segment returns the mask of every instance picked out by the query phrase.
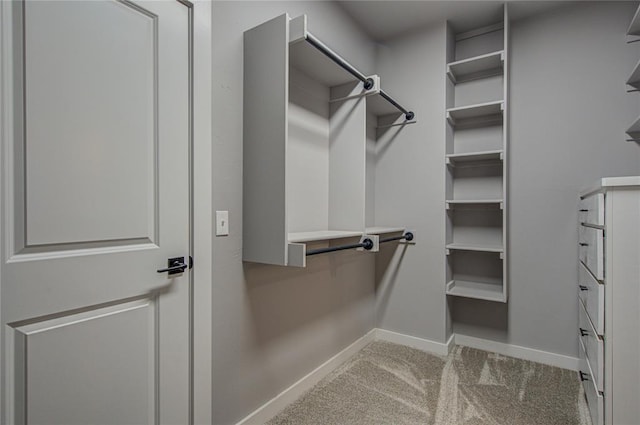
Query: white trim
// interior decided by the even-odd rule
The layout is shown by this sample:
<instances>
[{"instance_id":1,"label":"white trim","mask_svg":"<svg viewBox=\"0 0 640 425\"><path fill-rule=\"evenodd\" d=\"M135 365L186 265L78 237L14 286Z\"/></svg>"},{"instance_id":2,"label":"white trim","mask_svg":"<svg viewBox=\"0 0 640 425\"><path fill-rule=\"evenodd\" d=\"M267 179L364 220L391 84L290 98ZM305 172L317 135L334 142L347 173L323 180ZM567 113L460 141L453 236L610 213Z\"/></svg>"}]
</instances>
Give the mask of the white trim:
<instances>
[{"instance_id":1,"label":"white trim","mask_svg":"<svg viewBox=\"0 0 640 425\"><path fill-rule=\"evenodd\" d=\"M353 356L368 344L376 339L376 329L373 329L311 372L259 408L239 422L235 425L246 425L266 422L272 418L287 406L299 398L299 397L342 364Z\"/></svg>"},{"instance_id":2,"label":"white trim","mask_svg":"<svg viewBox=\"0 0 640 425\"><path fill-rule=\"evenodd\" d=\"M441 343L386 330L382 329L375 329L376 336L376 340L386 341L415 348L440 355L446 356L452 349L454 342L454 335L452 335L446 343Z\"/></svg>"},{"instance_id":3,"label":"white trim","mask_svg":"<svg viewBox=\"0 0 640 425\"><path fill-rule=\"evenodd\" d=\"M213 422L212 402L212 284L212 212L212 115L212 80L211 76L212 34L212 6L209 0L192 0L193 4L193 140L193 161L192 165L193 189L193 255L194 259L192 312L193 316L193 361L192 368L193 424L209 424Z\"/></svg>"},{"instance_id":4,"label":"white trim","mask_svg":"<svg viewBox=\"0 0 640 425\"><path fill-rule=\"evenodd\" d=\"M577 371L579 368L579 359L574 357L562 355L530 348L509 344L497 342L485 339L459 334L455 334L455 344L492 352L512 357L544 364L570 370Z\"/></svg>"}]
</instances>

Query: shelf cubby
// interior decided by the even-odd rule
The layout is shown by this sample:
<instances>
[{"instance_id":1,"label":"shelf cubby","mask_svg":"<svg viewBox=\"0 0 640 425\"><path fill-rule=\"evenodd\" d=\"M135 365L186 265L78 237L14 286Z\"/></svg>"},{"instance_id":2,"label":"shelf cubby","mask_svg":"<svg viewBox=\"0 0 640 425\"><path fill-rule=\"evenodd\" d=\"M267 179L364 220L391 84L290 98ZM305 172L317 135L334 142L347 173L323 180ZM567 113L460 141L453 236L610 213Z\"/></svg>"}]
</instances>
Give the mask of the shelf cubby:
<instances>
[{"instance_id":1,"label":"shelf cubby","mask_svg":"<svg viewBox=\"0 0 640 425\"><path fill-rule=\"evenodd\" d=\"M502 74L503 70L504 56L504 50L498 51L469 58L449 63L447 66L447 74L453 83L461 83Z\"/></svg>"},{"instance_id":2,"label":"shelf cubby","mask_svg":"<svg viewBox=\"0 0 640 425\"><path fill-rule=\"evenodd\" d=\"M446 294L448 295L502 302L506 302L506 293L504 288L503 269L503 261L500 252L490 251L471 251L459 250L451 253L447 258L447 266L449 279L446 284Z\"/></svg>"}]
</instances>

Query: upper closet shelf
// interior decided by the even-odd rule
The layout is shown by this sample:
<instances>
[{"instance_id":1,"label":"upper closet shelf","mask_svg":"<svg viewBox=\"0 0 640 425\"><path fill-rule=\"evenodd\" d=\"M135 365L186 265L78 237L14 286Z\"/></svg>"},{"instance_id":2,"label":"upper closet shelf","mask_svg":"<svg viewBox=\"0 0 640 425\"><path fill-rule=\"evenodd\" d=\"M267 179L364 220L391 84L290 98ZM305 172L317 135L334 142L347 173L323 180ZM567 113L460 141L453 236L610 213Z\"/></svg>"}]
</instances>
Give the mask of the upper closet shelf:
<instances>
[{"instance_id":1,"label":"upper closet shelf","mask_svg":"<svg viewBox=\"0 0 640 425\"><path fill-rule=\"evenodd\" d=\"M395 233L404 232L406 228L402 227L387 227L378 226L374 227L367 227L365 231L366 234L374 235L378 235L390 233Z\"/></svg>"},{"instance_id":2,"label":"upper closet shelf","mask_svg":"<svg viewBox=\"0 0 640 425\"><path fill-rule=\"evenodd\" d=\"M302 70L309 75L320 81L324 81L329 85L336 85L350 82L342 77L338 77L335 71L330 74L326 74L327 66L322 64L329 60L362 82L365 90L377 89L375 78L366 76L307 30L307 18L305 14L290 20L290 35L289 40L291 65ZM415 114L401 105L383 90L378 88L375 93L405 115L407 122L415 119Z\"/></svg>"},{"instance_id":3,"label":"upper closet shelf","mask_svg":"<svg viewBox=\"0 0 640 425\"><path fill-rule=\"evenodd\" d=\"M501 123L503 118L502 116L504 105L504 101L494 101L485 103L447 109L447 119L450 124L455 127L471 127Z\"/></svg>"},{"instance_id":4,"label":"upper closet shelf","mask_svg":"<svg viewBox=\"0 0 640 425\"><path fill-rule=\"evenodd\" d=\"M459 83L501 74L503 73L504 55L504 50L494 52L454 62L448 64L447 69L447 74L453 83Z\"/></svg>"},{"instance_id":5,"label":"upper closet shelf","mask_svg":"<svg viewBox=\"0 0 640 425\"><path fill-rule=\"evenodd\" d=\"M329 240L352 237L358 237L362 235L362 232L358 231L336 230L325 230L321 231L297 232L288 234L288 241L291 243L297 243L319 241Z\"/></svg>"}]
</instances>

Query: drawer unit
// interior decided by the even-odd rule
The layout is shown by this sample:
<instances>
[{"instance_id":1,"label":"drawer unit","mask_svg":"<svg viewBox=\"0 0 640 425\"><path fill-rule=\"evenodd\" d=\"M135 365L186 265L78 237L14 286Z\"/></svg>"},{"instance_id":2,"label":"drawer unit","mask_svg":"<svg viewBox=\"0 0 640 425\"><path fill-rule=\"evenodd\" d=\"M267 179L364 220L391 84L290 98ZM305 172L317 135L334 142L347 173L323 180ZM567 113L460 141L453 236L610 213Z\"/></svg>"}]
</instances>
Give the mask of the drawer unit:
<instances>
[{"instance_id":1,"label":"drawer unit","mask_svg":"<svg viewBox=\"0 0 640 425\"><path fill-rule=\"evenodd\" d=\"M580 194L578 232L579 248L577 266L578 322L579 370L589 411L593 425L640 425L640 315L638 305L640 293L640 176L604 178Z\"/></svg>"},{"instance_id":2,"label":"drawer unit","mask_svg":"<svg viewBox=\"0 0 640 425\"><path fill-rule=\"evenodd\" d=\"M579 235L579 258L587 267L598 280L604 280L604 231L605 230L581 225Z\"/></svg>"},{"instance_id":3,"label":"drawer unit","mask_svg":"<svg viewBox=\"0 0 640 425\"><path fill-rule=\"evenodd\" d=\"M598 193L580 200L579 205L579 222L599 226L604 226L605 213L604 200L604 194Z\"/></svg>"},{"instance_id":4,"label":"drawer unit","mask_svg":"<svg viewBox=\"0 0 640 425\"><path fill-rule=\"evenodd\" d=\"M579 372L591 417L592 425L604 425L604 397L598 391L594 384L593 377L584 347L580 342L579 347L580 355Z\"/></svg>"},{"instance_id":5,"label":"drawer unit","mask_svg":"<svg viewBox=\"0 0 640 425\"><path fill-rule=\"evenodd\" d=\"M597 281L584 264L580 263L578 273L578 293L580 300L584 305L588 316L595 329L597 334L604 335L604 307L605 289L604 284Z\"/></svg>"},{"instance_id":6,"label":"drawer unit","mask_svg":"<svg viewBox=\"0 0 640 425\"><path fill-rule=\"evenodd\" d=\"M580 340L585 349L587 358L589 362L593 377L594 384L599 391L603 391L604 375L604 342L596 333L587 315L584 305L580 302L579 305L579 332Z\"/></svg>"}]
</instances>

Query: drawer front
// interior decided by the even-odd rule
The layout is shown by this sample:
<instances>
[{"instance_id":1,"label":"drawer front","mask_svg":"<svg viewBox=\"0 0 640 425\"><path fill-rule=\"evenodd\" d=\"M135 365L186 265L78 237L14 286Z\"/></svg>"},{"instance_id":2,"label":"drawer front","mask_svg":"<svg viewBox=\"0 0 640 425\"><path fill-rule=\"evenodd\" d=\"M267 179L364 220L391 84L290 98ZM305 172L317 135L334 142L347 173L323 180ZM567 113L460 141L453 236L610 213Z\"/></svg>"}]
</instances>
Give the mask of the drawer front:
<instances>
[{"instance_id":1,"label":"drawer front","mask_svg":"<svg viewBox=\"0 0 640 425\"><path fill-rule=\"evenodd\" d=\"M597 335L588 317L583 304L579 301L579 333L580 339L585 349L587 358L589 362L593 376L593 381L598 391L603 392L604 372L604 343Z\"/></svg>"},{"instance_id":2,"label":"drawer front","mask_svg":"<svg viewBox=\"0 0 640 425\"><path fill-rule=\"evenodd\" d=\"M604 230L580 225L579 233L579 256L581 260L598 280L603 281L604 279Z\"/></svg>"},{"instance_id":3,"label":"drawer front","mask_svg":"<svg viewBox=\"0 0 640 425\"><path fill-rule=\"evenodd\" d=\"M583 345L580 342L579 346L580 358L580 367L579 372L582 382L586 398L592 421L592 425L604 425L604 398L597 390L593 384L592 375Z\"/></svg>"},{"instance_id":4,"label":"drawer front","mask_svg":"<svg viewBox=\"0 0 640 425\"><path fill-rule=\"evenodd\" d=\"M579 297L585 307L588 316L595 328L597 334L604 335L604 299L605 295L604 288L604 284L598 282L583 264L579 263L578 290Z\"/></svg>"},{"instance_id":5,"label":"drawer front","mask_svg":"<svg viewBox=\"0 0 640 425\"><path fill-rule=\"evenodd\" d=\"M604 194L596 194L580 200L579 205L579 222L595 225L604 226L604 217L605 213L604 202Z\"/></svg>"}]
</instances>

